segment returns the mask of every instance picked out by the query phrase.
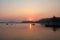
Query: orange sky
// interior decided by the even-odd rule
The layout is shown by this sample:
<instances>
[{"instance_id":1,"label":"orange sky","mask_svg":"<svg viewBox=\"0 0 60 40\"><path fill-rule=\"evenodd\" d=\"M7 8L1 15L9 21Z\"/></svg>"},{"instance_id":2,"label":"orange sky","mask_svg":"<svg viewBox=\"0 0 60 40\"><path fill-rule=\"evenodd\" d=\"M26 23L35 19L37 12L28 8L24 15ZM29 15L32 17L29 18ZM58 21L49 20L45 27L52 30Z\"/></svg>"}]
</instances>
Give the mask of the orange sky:
<instances>
[{"instance_id":1,"label":"orange sky","mask_svg":"<svg viewBox=\"0 0 60 40\"><path fill-rule=\"evenodd\" d=\"M0 8L0 22L1 20L5 21L3 20L8 21L6 20L11 21L16 21L29 20L36 20L49 17L56 16L60 16L60 10L59 12L60 8L60 1L58 0L24 0L26 1L22 0L24 1L20 0L21 1L15 0L16 1L8 0L3 0L5 1L0 1L1 8L0 6L1 10Z\"/></svg>"}]
</instances>

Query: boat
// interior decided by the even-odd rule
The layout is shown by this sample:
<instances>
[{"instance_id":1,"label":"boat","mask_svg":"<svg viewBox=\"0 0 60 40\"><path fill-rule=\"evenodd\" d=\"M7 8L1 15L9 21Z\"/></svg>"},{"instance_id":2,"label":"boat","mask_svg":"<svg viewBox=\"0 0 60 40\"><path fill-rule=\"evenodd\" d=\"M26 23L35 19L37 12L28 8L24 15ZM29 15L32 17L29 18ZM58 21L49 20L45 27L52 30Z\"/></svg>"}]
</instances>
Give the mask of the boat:
<instances>
[{"instance_id":1,"label":"boat","mask_svg":"<svg viewBox=\"0 0 60 40\"><path fill-rule=\"evenodd\" d=\"M5 24L8 25L8 23Z\"/></svg>"},{"instance_id":2,"label":"boat","mask_svg":"<svg viewBox=\"0 0 60 40\"><path fill-rule=\"evenodd\" d=\"M34 25L36 24L31 24Z\"/></svg>"}]
</instances>

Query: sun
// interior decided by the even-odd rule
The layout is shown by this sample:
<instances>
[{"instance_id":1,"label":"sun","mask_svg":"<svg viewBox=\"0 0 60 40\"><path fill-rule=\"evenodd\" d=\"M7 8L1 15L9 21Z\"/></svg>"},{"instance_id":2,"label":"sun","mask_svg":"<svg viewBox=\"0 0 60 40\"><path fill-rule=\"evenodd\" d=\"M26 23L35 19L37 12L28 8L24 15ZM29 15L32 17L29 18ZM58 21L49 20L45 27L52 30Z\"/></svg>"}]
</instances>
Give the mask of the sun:
<instances>
[{"instance_id":1,"label":"sun","mask_svg":"<svg viewBox=\"0 0 60 40\"><path fill-rule=\"evenodd\" d=\"M32 19L31 17L27 20L32 21L33 21L33 17Z\"/></svg>"},{"instance_id":2,"label":"sun","mask_svg":"<svg viewBox=\"0 0 60 40\"><path fill-rule=\"evenodd\" d=\"M27 19L25 20L30 21L34 21L34 17L33 16L29 16L25 18Z\"/></svg>"},{"instance_id":3,"label":"sun","mask_svg":"<svg viewBox=\"0 0 60 40\"><path fill-rule=\"evenodd\" d=\"M30 18L29 21L32 21L32 18Z\"/></svg>"}]
</instances>

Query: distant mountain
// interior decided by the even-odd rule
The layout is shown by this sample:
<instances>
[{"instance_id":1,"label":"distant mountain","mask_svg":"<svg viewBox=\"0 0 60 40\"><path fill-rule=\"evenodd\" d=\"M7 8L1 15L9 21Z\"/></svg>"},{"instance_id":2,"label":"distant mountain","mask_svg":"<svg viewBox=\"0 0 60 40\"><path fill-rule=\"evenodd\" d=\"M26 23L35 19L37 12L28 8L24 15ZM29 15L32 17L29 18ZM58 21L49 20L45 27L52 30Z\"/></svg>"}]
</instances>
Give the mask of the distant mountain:
<instances>
[{"instance_id":1,"label":"distant mountain","mask_svg":"<svg viewBox=\"0 0 60 40\"><path fill-rule=\"evenodd\" d=\"M56 22L60 23L60 17L54 17L50 18L45 18L37 21L37 23L49 23L47 22L52 23L53 20Z\"/></svg>"},{"instance_id":2,"label":"distant mountain","mask_svg":"<svg viewBox=\"0 0 60 40\"><path fill-rule=\"evenodd\" d=\"M36 23L33 21L23 21L20 23Z\"/></svg>"},{"instance_id":3,"label":"distant mountain","mask_svg":"<svg viewBox=\"0 0 60 40\"><path fill-rule=\"evenodd\" d=\"M19 23L21 22L13 21L2 22L4 21L0 22L1 23Z\"/></svg>"},{"instance_id":4,"label":"distant mountain","mask_svg":"<svg viewBox=\"0 0 60 40\"><path fill-rule=\"evenodd\" d=\"M37 21L23 21L20 23L42 23L42 24L46 23L50 22L48 23L53 23L53 19L55 22L59 22L60 24L60 17L53 17L49 18L45 18Z\"/></svg>"}]
</instances>

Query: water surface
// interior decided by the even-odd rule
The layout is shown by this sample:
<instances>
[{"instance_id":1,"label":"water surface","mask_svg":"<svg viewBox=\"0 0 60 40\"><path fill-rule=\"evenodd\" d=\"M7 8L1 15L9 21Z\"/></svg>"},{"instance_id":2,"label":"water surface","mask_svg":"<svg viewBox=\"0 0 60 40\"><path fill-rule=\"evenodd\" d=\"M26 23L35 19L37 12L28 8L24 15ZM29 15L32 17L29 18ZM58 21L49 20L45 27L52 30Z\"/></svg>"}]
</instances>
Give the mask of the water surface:
<instances>
[{"instance_id":1,"label":"water surface","mask_svg":"<svg viewBox=\"0 0 60 40\"><path fill-rule=\"evenodd\" d=\"M55 32L51 29L53 28L49 28L42 26L44 25L37 24L33 25L29 23L27 24L22 23L18 24L12 24L14 25L8 24L7 26L4 22L4 24L0 24L0 40L60 40L60 29L59 29Z\"/></svg>"}]
</instances>

